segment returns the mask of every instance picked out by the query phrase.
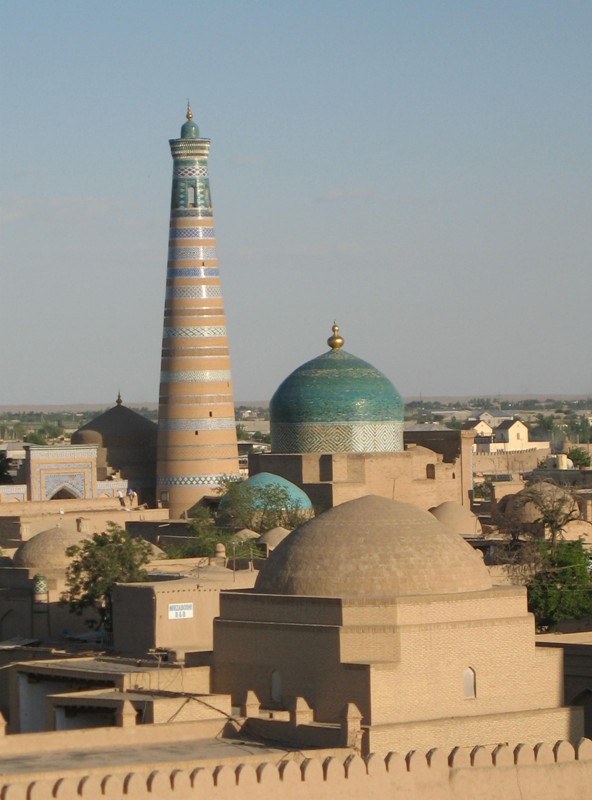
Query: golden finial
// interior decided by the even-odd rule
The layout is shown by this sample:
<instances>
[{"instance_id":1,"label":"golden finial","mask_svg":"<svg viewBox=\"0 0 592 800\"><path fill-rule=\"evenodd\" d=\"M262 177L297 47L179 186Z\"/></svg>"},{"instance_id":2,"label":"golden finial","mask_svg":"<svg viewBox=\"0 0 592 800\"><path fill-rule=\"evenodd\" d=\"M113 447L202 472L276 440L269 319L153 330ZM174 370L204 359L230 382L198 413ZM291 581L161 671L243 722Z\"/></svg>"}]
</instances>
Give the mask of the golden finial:
<instances>
[{"instance_id":1,"label":"golden finial","mask_svg":"<svg viewBox=\"0 0 592 800\"><path fill-rule=\"evenodd\" d=\"M190 101L188 99L187 104L187 109L186 116L187 120L191 120L193 117Z\"/></svg>"},{"instance_id":2,"label":"golden finial","mask_svg":"<svg viewBox=\"0 0 592 800\"><path fill-rule=\"evenodd\" d=\"M340 349L343 345L344 341L343 337L339 335L339 327L335 320L332 327L333 334L332 334L327 341L327 343L331 349L336 350Z\"/></svg>"}]
</instances>

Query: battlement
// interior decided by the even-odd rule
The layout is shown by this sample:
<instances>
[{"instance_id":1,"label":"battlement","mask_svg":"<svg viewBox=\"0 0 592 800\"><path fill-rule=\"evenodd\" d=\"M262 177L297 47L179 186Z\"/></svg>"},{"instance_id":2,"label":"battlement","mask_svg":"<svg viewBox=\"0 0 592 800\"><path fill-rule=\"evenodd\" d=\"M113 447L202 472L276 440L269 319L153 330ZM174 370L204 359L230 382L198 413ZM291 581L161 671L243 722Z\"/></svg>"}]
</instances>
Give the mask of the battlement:
<instances>
[{"instance_id":1,"label":"battlement","mask_svg":"<svg viewBox=\"0 0 592 800\"><path fill-rule=\"evenodd\" d=\"M385 757L373 753L365 759L352 753L346 756L327 755L327 750L315 755L300 752L288 754L278 762L260 762L248 747L242 760L239 756L230 763L195 766L195 759L185 768L162 764L160 768L98 771L95 767L86 774L83 769L61 775L42 774L33 780L31 775L5 775L2 791L2 800L71 800L76 797L92 800L100 798L118 800L124 795L137 798L169 797L181 800L197 796L204 798L240 797L245 793L263 800L276 798L279 790L283 799L301 797L304 789L308 797L360 800L360 796L411 798L415 800L473 800L477 796L483 800L503 798L507 800L541 800L562 797L578 800L588 797L592 768L592 740L582 739L575 745L563 740L552 744L478 746L471 748L454 748L451 752L435 749L426 752L390 753Z\"/></svg>"}]
</instances>

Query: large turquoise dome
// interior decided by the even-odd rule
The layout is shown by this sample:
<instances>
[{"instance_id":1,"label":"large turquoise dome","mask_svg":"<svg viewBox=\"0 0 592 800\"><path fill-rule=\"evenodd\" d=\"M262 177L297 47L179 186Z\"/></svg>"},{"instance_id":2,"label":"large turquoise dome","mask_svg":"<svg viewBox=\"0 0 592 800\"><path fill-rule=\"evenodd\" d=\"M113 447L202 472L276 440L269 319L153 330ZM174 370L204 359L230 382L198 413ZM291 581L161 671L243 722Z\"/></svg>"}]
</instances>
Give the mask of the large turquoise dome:
<instances>
[{"instance_id":1,"label":"large turquoise dome","mask_svg":"<svg viewBox=\"0 0 592 800\"><path fill-rule=\"evenodd\" d=\"M393 385L379 370L367 362L341 349L342 339L338 334L338 326L334 324L334 334L328 341L330 350L296 369L281 384L272 398L270 406L271 450L278 453L328 452L389 452L402 450L403 400Z\"/></svg>"}]
</instances>

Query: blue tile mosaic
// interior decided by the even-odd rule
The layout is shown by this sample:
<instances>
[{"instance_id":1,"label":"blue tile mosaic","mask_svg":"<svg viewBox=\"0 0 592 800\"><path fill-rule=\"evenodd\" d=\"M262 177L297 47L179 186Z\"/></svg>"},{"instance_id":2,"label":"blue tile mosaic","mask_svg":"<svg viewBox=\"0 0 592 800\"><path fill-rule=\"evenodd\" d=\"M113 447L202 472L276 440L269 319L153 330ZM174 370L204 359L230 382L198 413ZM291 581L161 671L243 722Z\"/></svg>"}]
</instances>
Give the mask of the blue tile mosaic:
<instances>
[{"instance_id":1,"label":"blue tile mosaic","mask_svg":"<svg viewBox=\"0 0 592 800\"><path fill-rule=\"evenodd\" d=\"M165 327L163 331L163 338L178 337L213 337L226 336L226 326L178 326L176 327Z\"/></svg>"},{"instance_id":2,"label":"blue tile mosaic","mask_svg":"<svg viewBox=\"0 0 592 800\"><path fill-rule=\"evenodd\" d=\"M169 248L168 256L169 260L189 259L194 260L201 260L216 259L216 247L203 247L199 246L193 247L181 247L173 246Z\"/></svg>"},{"instance_id":3,"label":"blue tile mosaic","mask_svg":"<svg viewBox=\"0 0 592 800\"><path fill-rule=\"evenodd\" d=\"M163 370L161 373L161 383L184 382L222 382L231 380L231 375L230 370L183 370L169 371Z\"/></svg>"},{"instance_id":4,"label":"blue tile mosaic","mask_svg":"<svg viewBox=\"0 0 592 800\"><path fill-rule=\"evenodd\" d=\"M167 274L168 278L182 277L180 278L189 277L219 277L219 270L215 267L192 267L188 268L180 267L168 267Z\"/></svg>"},{"instance_id":5,"label":"blue tile mosaic","mask_svg":"<svg viewBox=\"0 0 592 800\"><path fill-rule=\"evenodd\" d=\"M230 418L212 418L190 419L163 419L159 420L159 428L163 430L218 430L231 429L235 428L236 424L234 417ZM206 405L210 404L202 404L202 408Z\"/></svg>"}]
</instances>

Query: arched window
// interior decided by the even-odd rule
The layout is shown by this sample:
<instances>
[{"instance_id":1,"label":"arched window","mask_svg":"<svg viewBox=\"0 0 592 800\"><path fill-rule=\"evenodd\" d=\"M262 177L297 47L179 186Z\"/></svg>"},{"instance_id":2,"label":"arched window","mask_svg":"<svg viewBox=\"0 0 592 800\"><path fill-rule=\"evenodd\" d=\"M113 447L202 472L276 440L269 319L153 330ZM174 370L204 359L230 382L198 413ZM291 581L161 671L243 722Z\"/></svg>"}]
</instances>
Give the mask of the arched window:
<instances>
[{"instance_id":1,"label":"arched window","mask_svg":"<svg viewBox=\"0 0 592 800\"><path fill-rule=\"evenodd\" d=\"M189 184L187 187L187 207L196 207L196 189L195 185Z\"/></svg>"},{"instance_id":2,"label":"arched window","mask_svg":"<svg viewBox=\"0 0 592 800\"><path fill-rule=\"evenodd\" d=\"M278 670L273 670L271 674L271 698L273 702L277 703L281 703L282 699L282 681L281 676Z\"/></svg>"},{"instance_id":3,"label":"arched window","mask_svg":"<svg viewBox=\"0 0 592 800\"><path fill-rule=\"evenodd\" d=\"M476 697L476 673L471 667L467 667L464 671L463 678L463 693L465 699L472 699Z\"/></svg>"},{"instance_id":4,"label":"arched window","mask_svg":"<svg viewBox=\"0 0 592 800\"><path fill-rule=\"evenodd\" d=\"M426 478L429 479L435 479L436 477L436 468L435 464L427 464L426 467Z\"/></svg>"}]
</instances>

